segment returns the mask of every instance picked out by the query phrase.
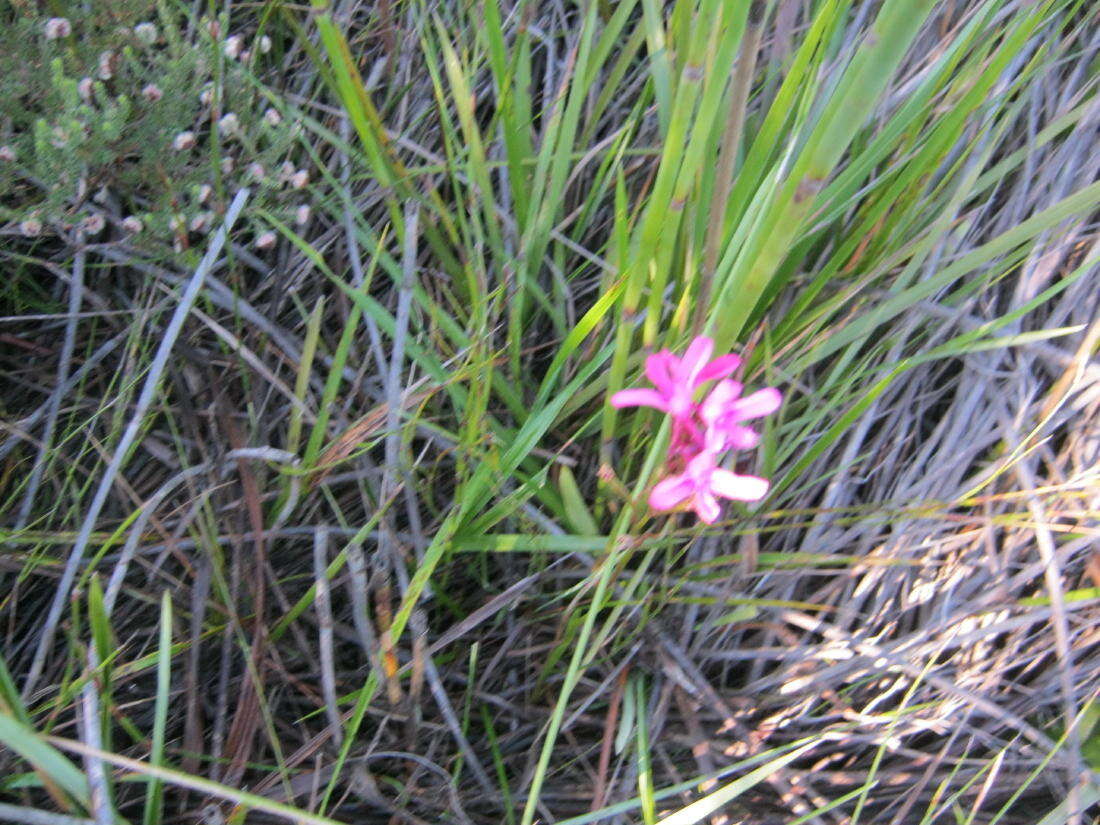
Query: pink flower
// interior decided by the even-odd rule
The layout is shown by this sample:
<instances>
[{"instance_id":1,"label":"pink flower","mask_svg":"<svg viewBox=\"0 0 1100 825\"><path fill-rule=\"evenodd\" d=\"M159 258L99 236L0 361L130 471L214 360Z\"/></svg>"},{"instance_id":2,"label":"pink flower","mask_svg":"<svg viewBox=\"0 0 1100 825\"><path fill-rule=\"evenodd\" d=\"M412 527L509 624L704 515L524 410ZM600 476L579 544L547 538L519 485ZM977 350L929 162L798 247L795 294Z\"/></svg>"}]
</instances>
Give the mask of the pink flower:
<instances>
[{"instance_id":1,"label":"pink flower","mask_svg":"<svg viewBox=\"0 0 1100 825\"><path fill-rule=\"evenodd\" d=\"M612 406L619 408L634 406L650 406L667 413L675 419L689 420L695 408L694 393L697 388L708 381L727 376L740 365L741 360L737 355L727 354L707 363L714 347L714 340L700 335L691 343L682 359L665 349L646 358L645 369L647 376L656 389L628 389L617 392L611 399Z\"/></svg>"},{"instance_id":2,"label":"pink flower","mask_svg":"<svg viewBox=\"0 0 1100 825\"><path fill-rule=\"evenodd\" d=\"M759 444L760 436L743 422L773 413L780 407L782 396L776 388L766 388L741 398L743 384L727 377L742 363L738 355L728 354L710 361L714 346L713 339L697 336L681 359L665 349L646 358L645 372L655 389L628 389L615 393L610 402L614 407L647 406L660 410L673 418L667 461L669 475L657 484L650 493L649 505L655 511L691 508L704 523L713 523L720 515L719 498L744 501L758 501L768 493L769 483L766 479L736 474L718 465L726 451L751 449ZM695 400L697 388L710 381L717 382L701 402Z\"/></svg>"},{"instance_id":3,"label":"pink flower","mask_svg":"<svg viewBox=\"0 0 1100 825\"><path fill-rule=\"evenodd\" d=\"M672 475L659 482L652 490L649 499L650 507L655 510L671 510L686 502L704 523L711 524L721 515L717 497L743 501L758 501L767 494L769 483L766 479L750 476L739 475L717 466L715 453L704 450L691 459L683 473Z\"/></svg>"},{"instance_id":4,"label":"pink flower","mask_svg":"<svg viewBox=\"0 0 1100 825\"><path fill-rule=\"evenodd\" d=\"M740 395L744 385L732 380L721 380L699 406L699 414L706 428L705 441L710 449L719 452L726 449L753 449L759 442L759 435L748 427L742 426L740 422L769 415L778 409L782 400L782 394L775 388L765 388L741 399Z\"/></svg>"}]
</instances>

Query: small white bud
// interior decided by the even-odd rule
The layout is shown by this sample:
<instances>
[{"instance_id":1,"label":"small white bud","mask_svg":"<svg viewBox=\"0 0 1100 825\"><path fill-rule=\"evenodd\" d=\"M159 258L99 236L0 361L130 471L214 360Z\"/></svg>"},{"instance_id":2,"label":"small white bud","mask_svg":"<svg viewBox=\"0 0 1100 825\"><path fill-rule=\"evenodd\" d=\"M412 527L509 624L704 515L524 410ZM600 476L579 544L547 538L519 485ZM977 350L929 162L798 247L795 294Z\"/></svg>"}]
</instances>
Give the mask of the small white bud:
<instances>
[{"instance_id":1,"label":"small white bud","mask_svg":"<svg viewBox=\"0 0 1100 825\"><path fill-rule=\"evenodd\" d=\"M256 181L262 181L265 176L265 171L263 165L257 162L254 162L249 165L247 170L249 175Z\"/></svg>"},{"instance_id":2,"label":"small white bud","mask_svg":"<svg viewBox=\"0 0 1100 825\"><path fill-rule=\"evenodd\" d=\"M43 227L41 221L35 218L30 218L20 223L19 228L22 235L26 237L35 237L41 233Z\"/></svg>"},{"instance_id":3,"label":"small white bud","mask_svg":"<svg viewBox=\"0 0 1100 825\"><path fill-rule=\"evenodd\" d=\"M202 89L199 96L200 102L203 105L208 106L212 104L214 95L214 91L212 85L206 84Z\"/></svg>"},{"instance_id":4,"label":"small white bud","mask_svg":"<svg viewBox=\"0 0 1100 825\"><path fill-rule=\"evenodd\" d=\"M196 142L194 133L190 131L183 131L176 135L173 141L173 147L177 152L189 150L195 146Z\"/></svg>"},{"instance_id":5,"label":"small white bud","mask_svg":"<svg viewBox=\"0 0 1100 825\"><path fill-rule=\"evenodd\" d=\"M223 48L225 56L230 59L235 59L240 55L242 44L242 38L238 35L232 35L226 39Z\"/></svg>"},{"instance_id":6,"label":"small white bud","mask_svg":"<svg viewBox=\"0 0 1100 825\"><path fill-rule=\"evenodd\" d=\"M92 200L98 204L104 204L108 201L110 194L107 186L101 186L92 197Z\"/></svg>"},{"instance_id":7,"label":"small white bud","mask_svg":"<svg viewBox=\"0 0 1100 825\"><path fill-rule=\"evenodd\" d=\"M98 76L103 80L110 80L114 75L115 66L117 61L116 55L110 51L103 51L98 58Z\"/></svg>"},{"instance_id":8,"label":"small white bud","mask_svg":"<svg viewBox=\"0 0 1100 825\"><path fill-rule=\"evenodd\" d=\"M272 47L272 42L270 37L265 34L260 37L258 41L258 49L262 54L266 54L270 52Z\"/></svg>"},{"instance_id":9,"label":"small white bud","mask_svg":"<svg viewBox=\"0 0 1100 825\"><path fill-rule=\"evenodd\" d=\"M83 77L78 83L78 92L82 100L86 103L91 103L93 98L94 90L94 83L91 77Z\"/></svg>"},{"instance_id":10,"label":"small white bud","mask_svg":"<svg viewBox=\"0 0 1100 825\"><path fill-rule=\"evenodd\" d=\"M216 40L220 38L221 30L220 23L216 20L208 20L206 24L208 32L212 38Z\"/></svg>"},{"instance_id":11,"label":"small white bud","mask_svg":"<svg viewBox=\"0 0 1100 825\"><path fill-rule=\"evenodd\" d=\"M246 63L250 61L252 53L247 49L243 49L240 54L240 61Z\"/></svg>"},{"instance_id":12,"label":"small white bud","mask_svg":"<svg viewBox=\"0 0 1100 825\"><path fill-rule=\"evenodd\" d=\"M133 30L135 36L140 43L147 47L154 45L158 37L158 31L156 26L150 22L143 22L136 25Z\"/></svg>"},{"instance_id":13,"label":"small white bud","mask_svg":"<svg viewBox=\"0 0 1100 825\"><path fill-rule=\"evenodd\" d=\"M303 227L307 225L311 217L311 207L307 204L303 204L296 207L295 218L295 222L299 227Z\"/></svg>"},{"instance_id":14,"label":"small white bud","mask_svg":"<svg viewBox=\"0 0 1100 825\"><path fill-rule=\"evenodd\" d=\"M143 223L138 217L130 215L122 220L122 228L127 232L131 234L136 234L141 232L144 227Z\"/></svg>"},{"instance_id":15,"label":"small white bud","mask_svg":"<svg viewBox=\"0 0 1100 825\"><path fill-rule=\"evenodd\" d=\"M267 231L262 234L256 239L255 244L256 248L262 250L266 250L274 246L277 239L276 234L272 231Z\"/></svg>"},{"instance_id":16,"label":"small white bud","mask_svg":"<svg viewBox=\"0 0 1100 825\"><path fill-rule=\"evenodd\" d=\"M267 124L273 127L278 126L282 120L280 113L275 108L268 108L264 114L264 119Z\"/></svg>"},{"instance_id":17,"label":"small white bud","mask_svg":"<svg viewBox=\"0 0 1100 825\"><path fill-rule=\"evenodd\" d=\"M179 214L171 216L169 223L170 230L174 233L179 234L183 232L186 226L186 222L184 216Z\"/></svg>"},{"instance_id":18,"label":"small white bud","mask_svg":"<svg viewBox=\"0 0 1100 825\"><path fill-rule=\"evenodd\" d=\"M212 186L208 184L202 184L199 189L196 200L200 204L205 204L207 200L211 197L213 190Z\"/></svg>"},{"instance_id":19,"label":"small white bud","mask_svg":"<svg viewBox=\"0 0 1100 825\"><path fill-rule=\"evenodd\" d=\"M280 167L279 175L278 178L280 183L287 183L295 171L294 165L289 161L284 161Z\"/></svg>"},{"instance_id":20,"label":"small white bud","mask_svg":"<svg viewBox=\"0 0 1100 825\"><path fill-rule=\"evenodd\" d=\"M234 160L231 156L227 156L222 159L220 165L222 173L226 175L230 174L234 170L235 164Z\"/></svg>"},{"instance_id":21,"label":"small white bud","mask_svg":"<svg viewBox=\"0 0 1100 825\"><path fill-rule=\"evenodd\" d=\"M9 162L15 162L16 156L14 149L8 145L4 145L0 147L0 161Z\"/></svg>"},{"instance_id":22,"label":"small white bud","mask_svg":"<svg viewBox=\"0 0 1100 825\"><path fill-rule=\"evenodd\" d=\"M190 231L197 233L206 231L212 223L214 217L212 212L206 211L199 214L193 217L189 225Z\"/></svg>"},{"instance_id":23,"label":"small white bud","mask_svg":"<svg viewBox=\"0 0 1100 825\"><path fill-rule=\"evenodd\" d=\"M163 92L157 85L150 83L143 87L142 91L142 95L148 102L157 102L163 98Z\"/></svg>"},{"instance_id":24,"label":"small white bud","mask_svg":"<svg viewBox=\"0 0 1100 825\"><path fill-rule=\"evenodd\" d=\"M94 213L84 218L81 223L81 227L85 233L91 236L95 236L102 232L105 227L105 219L99 213Z\"/></svg>"},{"instance_id":25,"label":"small white bud","mask_svg":"<svg viewBox=\"0 0 1100 825\"><path fill-rule=\"evenodd\" d=\"M69 36L72 32L71 22L66 18L60 17L54 17L48 19L45 24L44 29L45 36L47 40L53 40Z\"/></svg>"},{"instance_id":26,"label":"small white bud","mask_svg":"<svg viewBox=\"0 0 1100 825\"><path fill-rule=\"evenodd\" d=\"M222 116L218 122L218 130L221 135L226 136L235 134L239 129L239 120L237 114L230 112Z\"/></svg>"},{"instance_id":27,"label":"small white bud","mask_svg":"<svg viewBox=\"0 0 1100 825\"><path fill-rule=\"evenodd\" d=\"M302 189L308 184L309 178L309 174L307 170L302 169L296 171L290 178L290 184L293 189Z\"/></svg>"}]
</instances>

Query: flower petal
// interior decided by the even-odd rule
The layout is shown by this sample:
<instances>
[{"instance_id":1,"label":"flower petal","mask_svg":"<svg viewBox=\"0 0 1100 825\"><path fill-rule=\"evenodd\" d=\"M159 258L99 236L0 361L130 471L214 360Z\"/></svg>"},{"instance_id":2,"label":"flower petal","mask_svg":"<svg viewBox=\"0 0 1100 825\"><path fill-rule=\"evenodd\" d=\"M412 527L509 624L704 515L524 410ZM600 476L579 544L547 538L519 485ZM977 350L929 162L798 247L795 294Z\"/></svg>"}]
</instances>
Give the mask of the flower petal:
<instances>
[{"instance_id":1,"label":"flower petal","mask_svg":"<svg viewBox=\"0 0 1100 825\"><path fill-rule=\"evenodd\" d=\"M658 483L652 490L649 497L649 506L655 510L666 510L673 509L692 494L694 486L690 478L685 475L675 475L667 478Z\"/></svg>"},{"instance_id":2,"label":"flower petal","mask_svg":"<svg viewBox=\"0 0 1100 825\"><path fill-rule=\"evenodd\" d=\"M610 402L613 407L620 408L638 406L654 407L662 411L667 411L667 404L664 397L657 390L643 389L627 389L617 392L611 397Z\"/></svg>"},{"instance_id":3,"label":"flower petal","mask_svg":"<svg viewBox=\"0 0 1100 825\"><path fill-rule=\"evenodd\" d=\"M753 449L759 444L760 436L754 431L751 428L735 424L726 428L725 433L725 444L728 449L743 450Z\"/></svg>"},{"instance_id":4,"label":"flower petal","mask_svg":"<svg viewBox=\"0 0 1100 825\"><path fill-rule=\"evenodd\" d=\"M701 369L695 379L696 386L716 378L725 378L740 366L742 359L737 354L727 354L715 359Z\"/></svg>"},{"instance_id":5,"label":"flower petal","mask_svg":"<svg viewBox=\"0 0 1100 825\"><path fill-rule=\"evenodd\" d=\"M769 415L778 409L782 401L782 396L779 390L775 388L764 388L731 404L728 413L737 421L745 420Z\"/></svg>"},{"instance_id":6,"label":"flower petal","mask_svg":"<svg viewBox=\"0 0 1100 825\"><path fill-rule=\"evenodd\" d=\"M739 396L743 387L739 382L731 380L721 380L709 393L700 406L700 416L706 424L713 424Z\"/></svg>"},{"instance_id":7,"label":"flower petal","mask_svg":"<svg viewBox=\"0 0 1100 825\"><path fill-rule=\"evenodd\" d=\"M712 472L710 483L710 489L716 494L725 498L743 501L757 501L763 498L767 493L770 485L769 480L753 476L739 475L724 469L717 469Z\"/></svg>"},{"instance_id":8,"label":"flower petal","mask_svg":"<svg viewBox=\"0 0 1100 825\"><path fill-rule=\"evenodd\" d=\"M697 514L700 520L708 524L714 523L720 516L720 507L714 496L706 492L701 492L695 498L693 502L693 508Z\"/></svg>"},{"instance_id":9,"label":"flower petal","mask_svg":"<svg viewBox=\"0 0 1100 825\"><path fill-rule=\"evenodd\" d=\"M679 381L691 388L697 386L696 376L704 367L713 351L714 345L713 339L705 336L697 336L688 347L680 364Z\"/></svg>"},{"instance_id":10,"label":"flower petal","mask_svg":"<svg viewBox=\"0 0 1100 825\"><path fill-rule=\"evenodd\" d=\"M645 363L645 373L652 384L660 391L667 396L673 392L675 383L672 374L673 369L679 360L668 350L662 350L647 357Z\"/></svg>"}]
</instances>

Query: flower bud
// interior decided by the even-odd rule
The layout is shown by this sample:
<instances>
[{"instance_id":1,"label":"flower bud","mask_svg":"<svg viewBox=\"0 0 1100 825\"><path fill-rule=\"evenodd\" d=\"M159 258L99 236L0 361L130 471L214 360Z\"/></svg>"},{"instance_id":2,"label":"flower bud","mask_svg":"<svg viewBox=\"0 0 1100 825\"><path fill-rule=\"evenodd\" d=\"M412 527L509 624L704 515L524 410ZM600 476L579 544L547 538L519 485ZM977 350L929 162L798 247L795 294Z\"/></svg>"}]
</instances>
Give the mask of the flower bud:
<instances>
[{"instance_id":1,"label":"flower bud","mask_svg":"<svg viewBox=\"0 0 1100 825\"><path fill-rule=\"evenodd\" d=\"M302 227L307 225L311 216L311 207L307 204L302 204L297 207L295 214L295 222L297 226Z\"/></svg>"},{"instance_id":2,"label":"flower bud","mask_svg":"<svg viewBox=\"0 0 1100 825\"><path fill-rule=\"evenodd\" d=\"M258 41L258 49L261 54L267 54L271 51L272 45L271 38L265 34L260 37Z\"/></svg>"},{"instance_id":3,"label":"flower bud","mask_svg":"<svg viewBox=\"0 0 1100 825\"><path fill-rule=\"evenodd\" d=\"M225 136L229 136L238 132L240 124L238 117L235 113L229 112L222 116L218 122L218 130L221 135Z\"/></svg>"},{"instance_id":4,"label":"flower bud","mask_svg":"<svg viewBox=\"0 0 1100 825\"><path fill-rule=\"evenodd\" d=\"M205 204L207 200L211 197L213 190L212 186L209 184L202 184L199 189L196 200L200 204Z\"/></svg>"},{"instance_id":5,"label":"flower bud","mask_svg":"<svg viewBox=\"0 0 1100 825\"><path fill-rule=\"evenodd\" d=\"M247 169L248 173L252 178L258 182L263 180L265 176L265 171L263 165L257 162L252 162Z\"/></svg>"},{"instance_id":6,"label":"flower bud","mask_svg":"<svg viewBox=\"0 0 1100 825\"><path fill-rule=\"evenodd\" d=\"M235 59L240 55L242 44L242 38L238 35L232 35L226 39L223 48L225 56L230 59Z\"/></svg>"},{"instance_id":7,"label":"flower bud","mask_svg":"<svg viewBox=\"0 0 1100 825\"><path fill-rule=\"evenodd\" d=\"M155 103L163 98L163 91L155 84L150 83L143 87L141 94L147 101Z\"/></svg>"},{"instance_id":8,"label":"flower bud","mask_svg":"<svg viewBox=\"0 0 1100 825\"><path fill-rule=\"evenodd\" d=\"M35 237L41 233L43 227L41 221L36 218L30 218L20 223L19 227L21 234L25 237Z\"/></svg>"},{"instance_id":9,"label":"flower bud","mask_svg":"<svg viewBox=\"0 0 1100 825\"><path fill-rule=\"evenodd\" d=\"M206 231L212 224L214 217L212 212L206 211L194 216L189 225L190 232L200 233Z\"/></svg>"},{"instance_id":10,"label":"flower bud","mask_svg":"<svg viewBox=\"0 0 1100 825\"><path fill-rule=\"evenodd\" d=\"M83 77L78 83L77 87L79 95L85 103L91 103L93 98L94 90L94 82L91 77Z\"/></svg>"},{"instance_id":11,"label":"flower bud","mask_svg":"<svg viewBox=\"0 0 1100 825\"><path fill-rule=\"evenodd\" d=\"M278 126L282 120L280 113L275 108L268 108L264 114L264 119L267 124L273 127Z\"/></svg>"},{"instance_id":12,"label":"flower bud","mask_svg":"<svg viewBox=\"0 0 1100 825\"><path fill-rule=\"evenodd\" d=\"M69 36L72 32L72 27L70 22L67 18L59 17L48 18L43 29L47 40L53 40Z\"/></svg>"},{"instance_id":13,"label":"flower bud","mask_svg":"<svg viewBox=\"0 0 1100 825\"><path fill-rule=\"evenodd\" d=\"M81 223L81 227L86 234L90 236L95 236L102 232L105 227L105 220L101 214L94 213L85 217Z\"/></svg>"},{"instance_id":14,"label":"flower bud","mask_svg":"<svg viewBox=\"0 0 1100 825\"><path fill-rule=\"evenodd\" d=\"M173 141L173 147L177 152L189 150L196 145L196 141L194 133L190 131L183 131L176 135Z\"/></svg>"},{"instance_id":15,"label":"flower bud","mask_svg":"<svg viewBox=\"0 0 1100 825\"><path fill-rule=\"evenodd\" d=\"M158 31L156 26L150 22L143 22L136 25L133 30L136 39L143 45L147 47L154 45L158 37Z\"/></svg>"},{"instance_id":16,"label":"flower bud","mask_svg":"<svg viewBox=\"0 0 1100 825\"><path fill-rule=\"evenodd\" d=\"M130 234L136 234L141 232L144 227L143 222L135 216L131 215L123 219L121 223L123 229Z\"/></svg>"},{"instance_id":17,"label":"flower bud","mask_svg":"<svg viewBox=\"0 0 1100 825\"><path fill-rule=\"evenodd\" d=\"M305 187L309 180L309 174L307 170L302 169L296 171L290 178L289 182L292 188L297 189L301 189Z\"/></svg>"},{"instance_id":18,"label":"flower bud","mask_svg":"<svg viewBox=\"0 0 1100 825\"><path fill-rule=\"evenodd\" d=\"M111 51L104 51L99 55L98 62L98 76L103 80L109 80L113 77L117 63L117 56Z\"/></svg>"},{"instance_id":19,"label":"flower bud","mask_svg":"<svg viewBox=\"0 0 1100 825\"><path fill-rule=\"evenodd\" d=\"M274 246L277 239L276 234L272 231L266 231L257 238L255 242L256 249L267 250Z\"/></svg>"},{"instance_id":20,"label":"flower bud","mask_svg":"<svg viewBox=\"0 0 1100 825\"><path fill-rule=\"evenodd\" d=\"M7 162L14 162L16 158L15 151L9 145L0 146L0 161Z\"/></svg>"},{"instance_id":21,"label":"flower bud","mask_svg":"<svg viewBox=\"0 0 1100 825\"><path fill-rule=\"evenodd\" d=\"M223 174L228 175L234 170L235 164L234 160L231 156L227 156L221 159L220 167Z\"/></svg>"}]
</instances>

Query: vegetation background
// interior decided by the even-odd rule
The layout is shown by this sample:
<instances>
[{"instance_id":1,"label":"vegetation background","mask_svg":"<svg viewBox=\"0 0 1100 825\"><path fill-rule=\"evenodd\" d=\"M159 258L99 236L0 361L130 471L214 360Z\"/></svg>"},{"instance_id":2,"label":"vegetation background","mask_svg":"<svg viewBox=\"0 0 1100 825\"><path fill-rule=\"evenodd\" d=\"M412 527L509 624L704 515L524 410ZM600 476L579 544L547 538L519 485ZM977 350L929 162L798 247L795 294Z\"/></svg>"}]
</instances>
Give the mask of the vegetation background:
<instances>
[{"instance_id":1,"label":"vegetation background","mask_svg":"<svg viewBox=\"0 0 1100 825\"><path fill-rule=\"evenodd\" d=\"M129 823L785 823L1088 823L1100 798L1100 643L1098 278L1100 18L1090 0L750 0L251 2L9 0L0 6L0 430L0 821L55 825ZM609 408L608 394L639 381L644 354L703 332L744 357L743 382L782 387L786 403L738 466L773 479L772 494L757 507L729 506L718 525L645 511L668 436L655 415Z\"/></svg>"}]
</instances>

